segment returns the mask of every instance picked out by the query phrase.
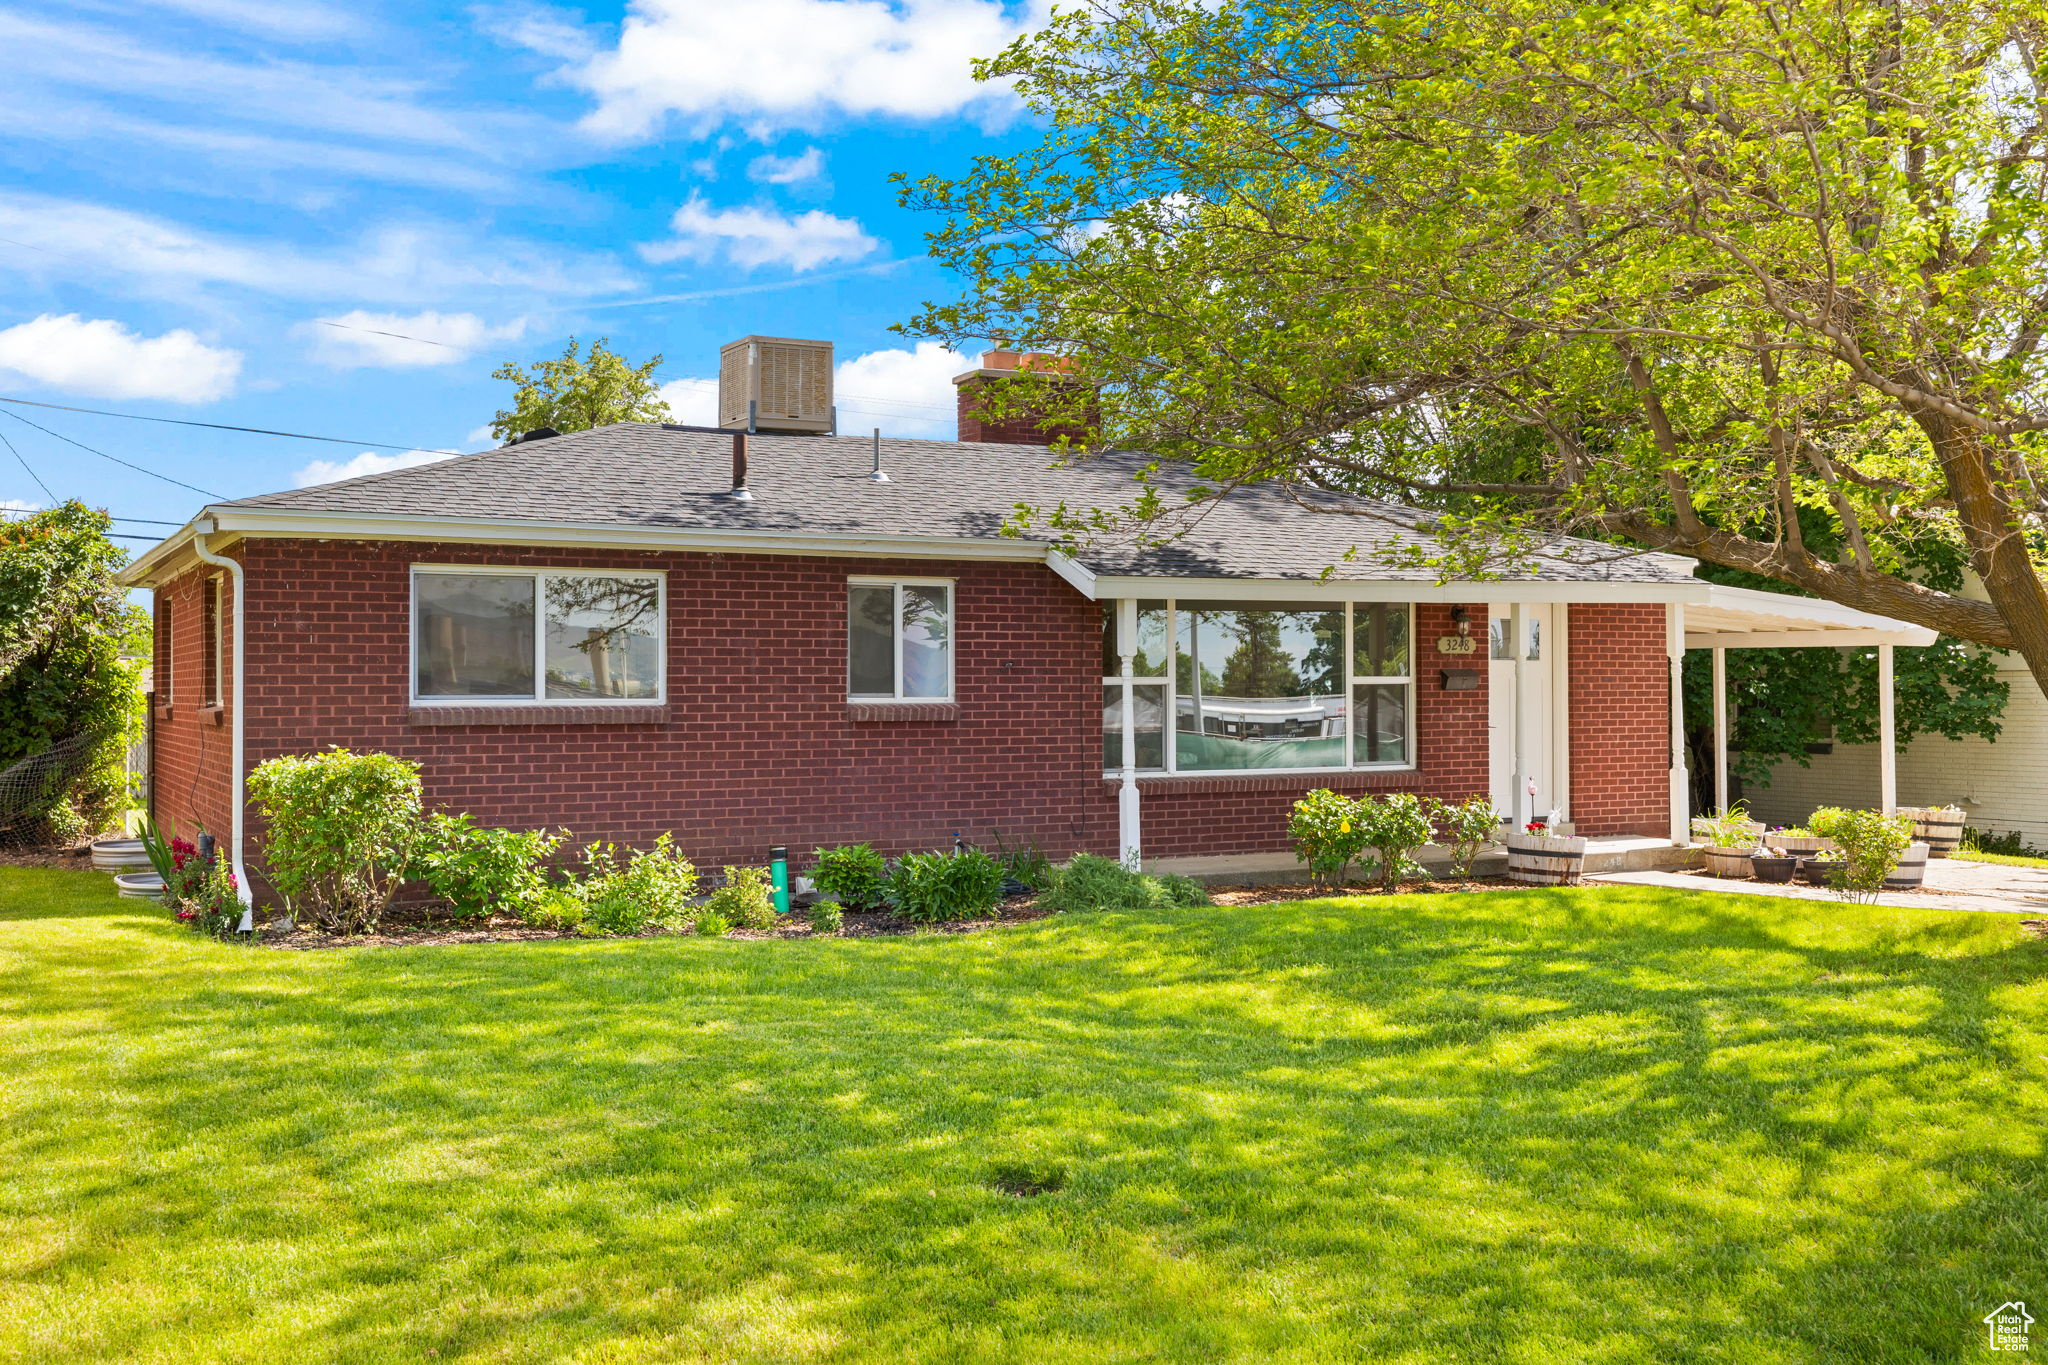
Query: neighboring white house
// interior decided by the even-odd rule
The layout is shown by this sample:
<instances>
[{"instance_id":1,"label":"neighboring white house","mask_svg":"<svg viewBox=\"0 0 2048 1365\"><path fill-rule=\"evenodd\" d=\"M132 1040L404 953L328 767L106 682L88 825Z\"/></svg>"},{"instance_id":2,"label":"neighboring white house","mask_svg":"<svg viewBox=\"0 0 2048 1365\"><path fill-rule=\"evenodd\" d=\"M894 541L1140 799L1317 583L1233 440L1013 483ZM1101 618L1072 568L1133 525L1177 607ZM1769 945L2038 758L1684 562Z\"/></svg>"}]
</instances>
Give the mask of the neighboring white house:
<instances>
[{"instance_id":1,"label":"neighboring white house","mask_svg":"<svg viewBox=\"0 0 2048 1365\"><path fill-rule=\"evenodd\" d=\"M1910 806L1960 805L1971 827L1998 835L2015 830L2033 847L2048 847L2048 702L2017 654L1999 655L1999 678L2011 688L1997 741L1973 737L1957 740L1927 735L1917 737L1898 751L1897 800ZM1879 745L1835 743L1829 753L1809 755L1810 768L1790 759L1774 768L1769 787L1749 787L1742 793L1754 817L1773 824L1801 823L1819 806L1869 807L1879 777Z\"/></svg>"}]
</instances>

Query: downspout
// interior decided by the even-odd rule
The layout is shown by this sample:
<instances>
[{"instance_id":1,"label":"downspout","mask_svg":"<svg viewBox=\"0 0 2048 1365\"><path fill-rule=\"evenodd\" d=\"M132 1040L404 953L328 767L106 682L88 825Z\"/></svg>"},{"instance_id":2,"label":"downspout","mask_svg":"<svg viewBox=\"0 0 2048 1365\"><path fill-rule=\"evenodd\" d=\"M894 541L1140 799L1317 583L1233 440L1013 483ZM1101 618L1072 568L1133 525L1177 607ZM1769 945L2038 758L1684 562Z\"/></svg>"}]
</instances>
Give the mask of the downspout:
<instances>
[{"instance_id":1,"label":"downspout","mask_svg":"<svg viewBox=\"0 0 2048 1365\"><path fill-rule=\"evenodd\" d=\"M244 862L245 788L244 759L245 604L243 567L239 561L213 551L207 543L216 526L210 518L200 521L192 544L195 555L202 562L226 569L231 577L233 622L232 637L233 665L231 691L231 768L229 794L231 804L230 865L236 881L237 895L245 907L240 930L251 930L253 918L250 885Z\"/></svg>"}]
</instances>

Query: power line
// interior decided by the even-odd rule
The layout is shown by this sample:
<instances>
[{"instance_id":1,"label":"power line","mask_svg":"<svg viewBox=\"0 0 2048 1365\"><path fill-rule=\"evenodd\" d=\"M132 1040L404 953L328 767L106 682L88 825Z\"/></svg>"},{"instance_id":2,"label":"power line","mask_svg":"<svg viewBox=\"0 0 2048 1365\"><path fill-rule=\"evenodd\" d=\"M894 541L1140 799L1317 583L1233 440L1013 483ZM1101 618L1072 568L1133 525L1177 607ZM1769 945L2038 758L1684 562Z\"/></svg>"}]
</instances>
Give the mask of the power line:
<instances>
[{"instance_id":1,"label":"power line","mask_svg":"<svg viewBox=\"0 0 2048 1365\"><path fill-rule=\"evenodd\" d=\"M199 493L210 498L223 499L227 496L156 472L145 467L110 455L40 425L10 410L0 409L12 418L65 442L109 461L156 479ZM56 405L33 404L40 407L51 407Z\"/></svg>"},{"instance_id":2,"label":"power line","mask_svg":"<svg viewBox=\"0 0 2048 1365\"><path fill-rule=\"evenodd\" d=\"M401 451L410 451L424 448L417 445L399 445L240 426L85 408L0 396L0 403L33 406L46 409L219 430Z\"/></svg>"},{"instance_id":3,"label":"power line","mask_svg":"<svg viewBox=\"0 0 2048 1365\"><path fill-rule=\"evenodd\" d=\"M109 519L115 523L166 526L183 526L184 522L167 520L126 517L109 514ZM49 509L0 508L0 516L23 518L36 516ZM4 441L5 437L0 437L0 441Z\"/></svg>"},{"instance_id":4,"label":"power line","mask_svg":"<svg viewBox=\"0 0 2048 1365\"><path fill-rule=\"evenodd\" d=\"M386 331L345 324L324 319L315 319L316 323L338 329L354 331L397 339L401 339L466 352L467 348L439 341Z\"/></svg>"},{"instance_id":5,"label":"power line","mask_svg":"<svg viewBox=\"0 0 2048 1365\"><path fill-rule=\"evenodd\" d=\"M4 443L31 478L54 503L57 499L54 493L4 434L0 432L0 443Z\"/></svg>"}]
</instances>

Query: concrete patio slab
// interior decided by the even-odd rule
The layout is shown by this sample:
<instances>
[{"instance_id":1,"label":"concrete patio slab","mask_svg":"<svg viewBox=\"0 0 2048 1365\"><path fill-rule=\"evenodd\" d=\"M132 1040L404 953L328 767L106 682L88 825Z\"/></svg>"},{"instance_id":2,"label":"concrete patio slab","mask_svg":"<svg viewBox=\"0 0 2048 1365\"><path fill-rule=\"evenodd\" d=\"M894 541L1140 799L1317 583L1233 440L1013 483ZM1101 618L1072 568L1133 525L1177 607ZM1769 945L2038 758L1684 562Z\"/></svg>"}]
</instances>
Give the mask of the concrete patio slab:
<instances>
[{"instance_id":1,"label":"concrete patio slab","mask_svg":"<svg viewBox=\"0 0 2048 1365\"><path fill-rule=\"evenodd\" d=\"M2048 869L2003 866L1940 858L1929 862L1925 886L1921 891L1881 893L1875 903L1903 908L2020 913L2048 916ZM1839 902L1833 891L1821 888L1716 878L1699 873L1651 869L1589 872L1587 882L1660 886L1690 891L1756 895Z\"/></svg>"}]
</instances>

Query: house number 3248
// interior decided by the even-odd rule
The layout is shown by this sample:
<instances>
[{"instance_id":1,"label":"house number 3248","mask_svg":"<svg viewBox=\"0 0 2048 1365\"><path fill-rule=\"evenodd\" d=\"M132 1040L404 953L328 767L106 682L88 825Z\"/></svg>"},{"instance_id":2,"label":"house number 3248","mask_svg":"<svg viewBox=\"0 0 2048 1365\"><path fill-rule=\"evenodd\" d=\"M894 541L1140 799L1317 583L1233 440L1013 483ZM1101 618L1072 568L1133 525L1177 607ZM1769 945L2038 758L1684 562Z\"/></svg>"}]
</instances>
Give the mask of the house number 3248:
<instances>
[{"instance_id":1,"label":"house number 3248","mask_svg":"<svg viewBox=\"0 0 2048 1365\"><path fill-rule=\"evenodd\" d=\"M1477 641L1469 636L1447 635L1436 640L1438 653L1445 655L1470 655L1477 652Z\"/></svg>"}]
</instances>

